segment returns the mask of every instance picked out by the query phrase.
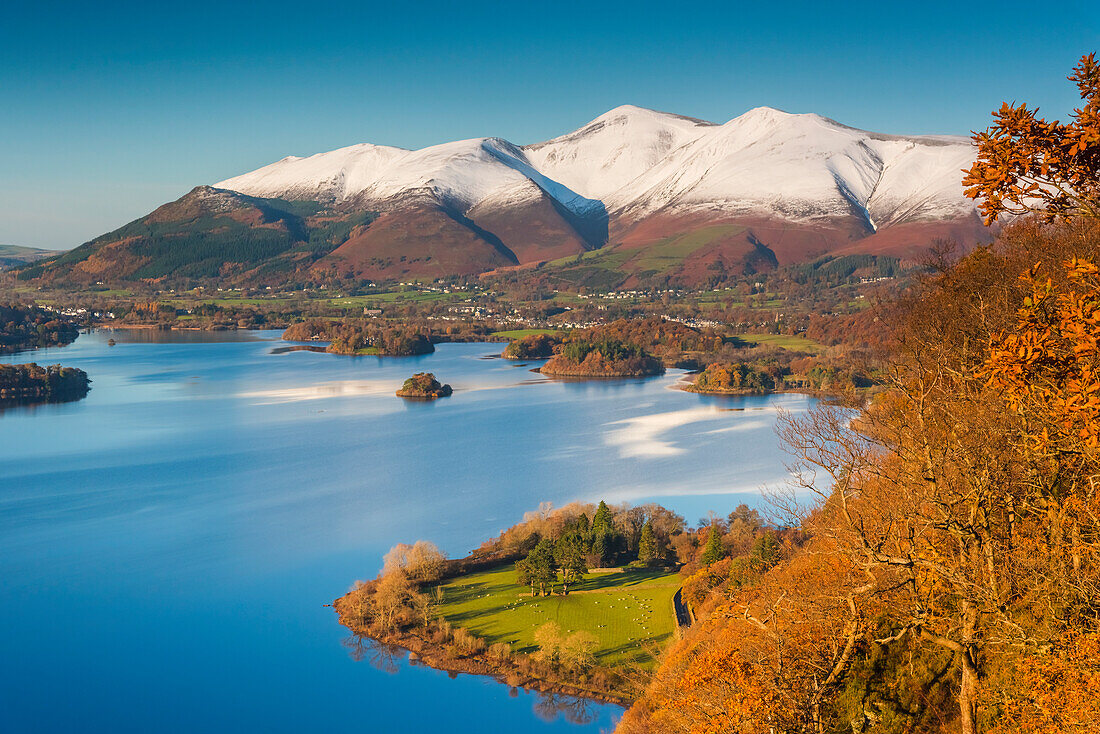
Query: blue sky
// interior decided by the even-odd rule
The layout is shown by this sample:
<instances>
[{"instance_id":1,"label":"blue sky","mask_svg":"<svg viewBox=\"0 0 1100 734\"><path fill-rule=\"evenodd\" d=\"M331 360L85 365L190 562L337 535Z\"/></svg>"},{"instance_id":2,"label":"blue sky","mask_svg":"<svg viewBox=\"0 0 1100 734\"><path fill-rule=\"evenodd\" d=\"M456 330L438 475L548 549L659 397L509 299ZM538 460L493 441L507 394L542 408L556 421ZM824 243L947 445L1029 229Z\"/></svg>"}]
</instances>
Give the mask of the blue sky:
<instances>
[{"instance_id":1,"label":"blue sky","mask_svg":"<svg viewBox=\"0 0 1100 734\"><path fill-rule=\"evenodd\" d=\"M614 106L629 103L722 122L759 105L824 114L856 127L894 133L965 133L988 124L989 112L1003 100L1026 101L1063 120L1078 98L1065 77L1081 54L1100 50L1100 3L1070 0L1045 17L1046 3L617 3L307 3L213 3L198 0L187 3L8 3L0 23L0 243L68 248L138 217L198 184L214 182L291 154L305 155L363 141L416 148L455 139L495 134L518 143L536 142L573 129Z\"/></svg>"}]
</instances>

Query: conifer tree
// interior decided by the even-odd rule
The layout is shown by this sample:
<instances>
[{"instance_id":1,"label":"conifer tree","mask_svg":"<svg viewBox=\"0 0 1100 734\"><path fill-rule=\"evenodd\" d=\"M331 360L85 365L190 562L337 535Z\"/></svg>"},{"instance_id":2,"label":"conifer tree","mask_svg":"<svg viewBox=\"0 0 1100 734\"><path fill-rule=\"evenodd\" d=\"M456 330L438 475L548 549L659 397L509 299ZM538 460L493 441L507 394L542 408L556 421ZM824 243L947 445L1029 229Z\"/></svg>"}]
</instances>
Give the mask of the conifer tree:
<instances>
[{"instance_id":1,"label":"conifer tree","mask_svg":"<svg viewBox=\"0 0 1100 734\"><path fill-rule=\"evenodd\" d=\"M638 551L638 560L647 565L652 565L656 559L657 555L657 550L651 520L647 519L642 529L639 542Z\"/></svg>"},{"instance_id":2,"label":"conifer tree","mask_svg":"<svg viewBox=\"0 0 1100 734\"><path fill-rule=\"evenodd\" d=\"M754 542L750 557L750 563L755 570L762 572L767 570L778 562L780 555L780 547L774 533L767 531Z\"/></svg>"},{"instance_id":3,"label":"conifer tree","mask_svg":"<svg viewBox=\"0 0 1100 734\"><path fill-rule=\"evenodd\" d=\"M554 553L555 560L562 574L562 593L567 596L570 584L578 582L584 574L588 571L583 552L583 539L576 533L565 535L559 540Z\"/></svg>"},{"instance_id":4,"label":"conifer tree","mask_svg":"<svg viewBox=\"0 0 1100 734\"><path fill-rule=\"evenodd\" d=\"M613 558L615 550L614 545L614 528L612 512L605 502L601 501L592 521L591 529L592 539L591 551L593 556L598 557L601 565L607 566Z\"/></svg>"},{"instance_id":5,"label":"conifer tree","mask_svg":"<svg viewBox=\"0 0 1100 734\"><path fill-rule=\"evenodd\" d=\"M553 585L557 578L557 564L554 557L554 546L551 540L544 537L529 554L526 561L530 568L532 590L537 583L540 594L549 594L552 590Z\"/></svg>"},{"instance_id":6,"label":"conifer tree","mask_svg":"<svg viewBox=\"0 0 1100 734\"><path fill-rule=\"evenodd\" d=\"M704 565L708 566L722 559L725 554L721 541L721 534L717 524L711 524L708 534L703 553L700 560Z\"/></svg>"}]
</instances>

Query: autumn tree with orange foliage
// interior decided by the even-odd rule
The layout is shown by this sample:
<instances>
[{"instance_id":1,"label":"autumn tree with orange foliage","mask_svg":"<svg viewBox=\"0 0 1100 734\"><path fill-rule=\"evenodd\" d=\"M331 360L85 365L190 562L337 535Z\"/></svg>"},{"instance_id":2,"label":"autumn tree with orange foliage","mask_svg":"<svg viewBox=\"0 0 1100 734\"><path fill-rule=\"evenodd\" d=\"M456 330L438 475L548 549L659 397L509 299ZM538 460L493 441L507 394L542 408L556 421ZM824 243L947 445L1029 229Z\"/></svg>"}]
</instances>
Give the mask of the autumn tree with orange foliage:
<instances>
[{"instance_id":1,"label":"autumn tree with orange foliage","mask_svg":"<svg viewBox=\"0 0 1100 734\"><path fill-rule=\"evenodd\" d=\"M893 331L886 389L857 411L824 405L785 420L781 433L793 455L798 482L776 505L813 540L754 583L732 589L671 651L642 700L623 719L624 732L977 732L1053 734L1100 731L1100 399L1100 220L1097 216L1098 70L1091 54L1074 71L1086 103L1068 127L1039 120L1025 107L1004 107L990 131L978 137L979 159L966 181L988 218L1042 208L1042 216L1012 222L997 241L916 284L889 315ZM897 690L912 686L915 692L898 706Z\"/></svg>"},{"instance_id":2,"label":"autumn tree with orange foliage","mask_svg":"<svg viewBox=\"0 0 1100 734\"><path fill-rule=\"evenodd\" d=\"M1002 713L990 734L1011 734L1018 731L1033 734L1063 734L1067 732L1096 732L1100 727L1100 634L1071 632L1061 641L1059 654L1030 655L1022 659L1014 672L1016 684L995 701Z\"/></svg>"},{"instance_id":3,"label":"autumn tree with orange foliage","mask_svg":"<svg viewBox=\"0 0 1100 734\"><path fill-rule=\"evenodd\" d=\"M647 695L624 717L622 732L740 733L832 730L822 705L837 691L854 653L867 618L855 608L855 591L862 582L843 557L827 552L820 543L813 551L799 555L752 586L717 604L690 636L671 650Z\"/></svg>"},{"instance_id":4,"label":"autumn tree with orange foliage","mask_svg":"<svg viewBox=\"0 0 1100 734\"><path fill-rule=\"evenodd\" d=\"M1069 79L1077 85L1084 104L1074 111L1072 123L1049 122L1038 116L1038 108L1029 109L1026 104L1015 105L1006 103L994 114L995 122L985 131L973 134L979 155L963 181L968 197L981 200L979 207L987 224L991 224L1002 214L1038 213L1048 221L1082 215L1100 217L1100 68L1093 53L1082 58Z\"/></svg>"}]
</instances>

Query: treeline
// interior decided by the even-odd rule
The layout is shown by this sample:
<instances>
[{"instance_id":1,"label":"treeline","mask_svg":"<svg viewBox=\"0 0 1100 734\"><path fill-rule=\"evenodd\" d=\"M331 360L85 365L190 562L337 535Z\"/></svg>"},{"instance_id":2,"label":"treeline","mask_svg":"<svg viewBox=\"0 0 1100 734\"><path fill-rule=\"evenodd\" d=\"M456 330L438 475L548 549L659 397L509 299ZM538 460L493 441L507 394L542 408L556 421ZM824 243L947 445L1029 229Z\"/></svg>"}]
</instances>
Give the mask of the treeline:
<instances>
[{"instance_id":1,"label":"treeline","mask_svg":"<svg viewBox=\"0 0 1100 734\"><path fill-rule=\"evenodd\" d=\"M572 503L556 509L544 502L538 510L526 513L523 521L501 532L498 537L485 542L475 551L475 555L526 556L543 541L548 541L552 546L567 545L576 547L588 569L624 565L642 559L641 565L669 565L676 562L675 540L685 532L686 525L683 517L657 504L631 505L608 505L602 501L598 504ZM643 544L643 536L649 540Z\"/></svg>"},{"instance_id":2,"label":"treeline","mask_svg":"<svg viewBox=\"0 0 1100 734\"><path fill-rule=\"evenodd\" d=\"M509 359L523 360L534 359L547 359L553 356L555 350L561 343L561 336L541 333L526 336L511 342L505 347L502 356Z\"/></svg>"},{"instance_id":3,"label":"treeline","mask_svg":"<svg viewBox=\"0 0 1100 734\"><path fill-rule=\"evenodd\" d=\"M66 345L75 340L79 333L76 326L56 315L35 306L26 306L15 304L0 304L0 353L20 349Z\"/></svg>"},{"instance_id":4,"label":"treeline","mask_svg":"<svg viewBox=\"0 0 1100 734\"><path fill-rule=\"evenodd\" d=\"M614 511L602 500L592 514L591 522L587 512L574 505L555 513L555 522L544 525L542 531L534 531L524 542L531 542L538 533L538 540L525 558L516 562L517 584L530 587L532 595L552 593L560 575L561 593L567 595L571 584L577 583L590 569L616 566L647 567L666 565L671 561L672 536L683 532L683 519L655 505L638 513L627 507ZM644 518L640 530L636 530L636 522ZM654 518L660 530L655 529Z\"/></svg>"},{"instance_id":5,"label":"treeline","mask_svg":"<svg viewBox=\"0 0 1100 734\"><path fill-rule=\"evenodd\" d=\"M83 398L88 393L90 381L86 373L80 369L55 365L43 367L35 363L13 365L0 365L0 402L58 402Z\"/></svg>"}]
</instances>

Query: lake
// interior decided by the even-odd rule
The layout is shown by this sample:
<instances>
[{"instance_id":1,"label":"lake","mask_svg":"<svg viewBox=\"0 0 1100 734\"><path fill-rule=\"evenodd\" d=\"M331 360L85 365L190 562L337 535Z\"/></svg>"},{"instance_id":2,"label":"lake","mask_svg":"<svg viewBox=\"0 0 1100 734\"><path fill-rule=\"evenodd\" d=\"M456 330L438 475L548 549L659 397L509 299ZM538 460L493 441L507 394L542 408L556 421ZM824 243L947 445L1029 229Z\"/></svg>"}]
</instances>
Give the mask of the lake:
<instances>
[{"instance_id":1,"label":"lake","mask_svg":"<svg viewBox=\"0 0 1100 734\"><path fill-rule=\"evenodd\" d=\"M278 354L278 332L196 333L100 330L62 348L0 357L2 363L59 362L86 370L94 383L87 399L74 403L5 409L0 418L0 729L6 732L304 732L341 730L371 732L595 732L613 729L620 708L552 700L477 677L458 677L355 650L328 604L354 582L377 574L383 553L396 542L434 541L451 556L461 556L545 501L661 502L694 522L711 510L724 515L740 502L761 505L759 488L785 480L784 458L773 429L778 407L802 411L809 399L799 395L729 398L694 395L674 389L679 370L659 378L589 382L550 382L524 365L495 358L501 344L442 344L433 355L403 358L347 357L302 351ZM392 393L415 371L430 371L455 388L454 396L434 402L405 402Z\"/></svg>"}]
</instances>

